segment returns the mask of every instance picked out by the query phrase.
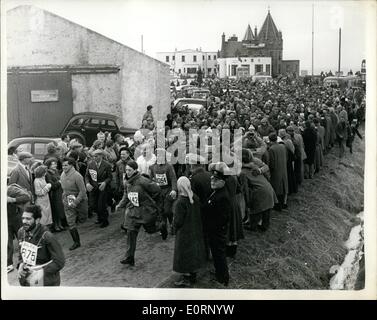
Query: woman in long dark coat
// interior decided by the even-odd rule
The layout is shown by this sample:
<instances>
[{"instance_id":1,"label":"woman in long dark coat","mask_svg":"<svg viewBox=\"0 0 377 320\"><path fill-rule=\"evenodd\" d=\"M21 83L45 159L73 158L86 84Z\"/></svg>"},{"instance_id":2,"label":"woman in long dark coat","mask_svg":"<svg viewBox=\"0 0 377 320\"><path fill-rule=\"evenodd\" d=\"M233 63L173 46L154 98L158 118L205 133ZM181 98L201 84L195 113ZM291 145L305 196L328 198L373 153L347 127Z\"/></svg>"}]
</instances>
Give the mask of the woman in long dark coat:
<instances>
[{"instance_id":1,"label":"woman in long dark coat","mask_svg":"<svg viewBox=\"0 0 377 320\"><path fill-rule=\"evenodd\" d=\"M237 176L228 175L226 181L225 187L229 194L231 201L231 213L229 222L228 226L227 239L227 243L226 252L228 257L234 257L237 251L238 241L239 240L244 238L242 223L242 215L240 203L241 203L242 193L240 185Z\"/></svg>"},{"instance_id":2,"label":"woman in long dark coat","mask_svg":"<svg viewBox=\"0 0 377 320\"><path fill-rule=\"evenodd\" d=\"M47 169L46 178L46 182L51 184L51 188L49 194L51 209L53 223L52 230L59 232L64 230L62 223L65 218L64 205L63 207L62 196L63 192L62 187L60 181L60 175L57 168L57 160L54 158L49 158L46 162Z\"/></svg>"},{"instance_id":3,"label":"woman in long dark coat","mask_svg":"<svg viewBox=\"0 0 377 320\"><path fill-rule=\"evenodd\" d=\"M174 213L173 224L176 232L173 265L173 271L184 274L182 280L175 283L176 287L189 287L196 281L196 272L202 267L206 260L205 250L202 227L202 223L200 209L200 199L192 193L190 181L187 177L183 176L177 180L178 198L173 207L173 215Z\"/></svg>"},{"instance_id":4,"label":"woman in long dark coat","mask_svg":"<svg viewBox=\"0 0 377 320\"><path fill-rule=\"evenodd\" d=\"M305 172L304 176L307 180L307 178L313 179L314 167L315 157L317 141L317 133L313 127L311 122L310 121L306 121L305 123L305 127L304 131L302 135L304 143L305 152L307 156L307 157L304 161L305 168Z\"/></svg>"},{"instance_id":5,"label":"woman in long dark coat","mask_svg":"<svg viewBox=\"0 0 377 320\"><path fill-rule=\"evenodd\" d=\"M268 172L268 165L263 164L261 160L254 157L249 149L242 149L242 168L239 176L241 184L241 188L244 195L249 214L249 226L247 229L252 231L256 231L258 227L258 222L263 221L259 228L261 231L265 231L269 228L270 212L271 210L278 201L274 190L265 176L266 172Z\"/></svg>"}]
</instances>

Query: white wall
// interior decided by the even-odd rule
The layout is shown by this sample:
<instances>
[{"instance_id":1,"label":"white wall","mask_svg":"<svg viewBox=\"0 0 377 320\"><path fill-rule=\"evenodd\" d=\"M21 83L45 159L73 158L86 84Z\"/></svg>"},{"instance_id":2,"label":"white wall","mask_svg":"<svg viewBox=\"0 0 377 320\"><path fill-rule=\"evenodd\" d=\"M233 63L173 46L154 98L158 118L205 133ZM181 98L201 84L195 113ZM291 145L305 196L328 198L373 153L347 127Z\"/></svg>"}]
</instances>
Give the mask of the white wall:
<instances>
[{"instance_id":1,"label":"white wall","mask_svg":"<svg viewBox=\"0 0 377 320\"><path fill-rule=\"evenodd\" d=\"M266 72L266 66L270 64L270 75L271 73L271 57L240 57L241 61L236 57L232 58L218 58L219 68L219 77L222 78L226 77L233 78L237 77L231 75L232 66L240 66L245 65L249 66L249 70L250 72L249 76L255 75L255 65L262 65L262 72Z\"/></svg>"},{"instance_id":2,"label":"white wall","mask_svg":"<svg viewBox=\"0 0 377 320\"><path fill-rule=\"evenodd\" d=\"M32 6L21 6L7 11L7 62L9 67L16 66L79 66L108 65L121 67L119 73L104 74L72 75L73 101L73 112L90 111L105 112L120 116L125 127L136 128L140 127L142 116L146 110L146 106L150 104L154 106L155 118L163 120L170 111L169 66L141 53L67 20L48 12Z\"/></svg>"}]
</instances>

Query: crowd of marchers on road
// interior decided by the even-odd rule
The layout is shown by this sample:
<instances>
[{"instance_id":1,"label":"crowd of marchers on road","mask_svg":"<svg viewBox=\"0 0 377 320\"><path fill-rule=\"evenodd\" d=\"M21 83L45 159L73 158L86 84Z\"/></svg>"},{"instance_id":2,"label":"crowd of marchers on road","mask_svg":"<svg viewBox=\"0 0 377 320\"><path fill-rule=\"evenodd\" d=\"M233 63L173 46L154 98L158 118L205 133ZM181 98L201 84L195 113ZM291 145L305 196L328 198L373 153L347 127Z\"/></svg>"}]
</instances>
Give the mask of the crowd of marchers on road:
<instances>
[{"instance_id":1,"label":"crowd of marchers on road","mask_svg":"<svg viewBox=\"0 0 377 320\"><path fill-rule=\"evenodd\" d=\"M148 106L141 125L132 138L124 138L120 133L112 137L109 132L98 132L94 144L86 146L66 135L61 136L61 141L49 143L42 163L34 160L31 153L21 150L12 150L10 155L17 164L10 174L8 185L8 273L14 269L13 252L13 241L16 237L19 242L18 274L21 285L60 285L59 270L65 266L64 252L52 233L68 230L72 237L72 249L79 254L81 245L79 230L82 222L94 216L99 228L106 228L111 222L108 214L112 211L125 216L121 227L127 235L127 250L120 262L127 267L134 267L137 238L141 226L149 233L160 232L163 241L169 236L176 237L172 269L183 277L174 284L178 287L190 287L195 283L197 273L211 255L214 266L213 280L227 286L230 279L227 259L235 258L238 245L242 245L245 230L252 232L264 232L269 229L271 211L289 210L289 194L297 193L304 179L312 179L322 168L324 156L335 147L341 159L348 148L352 154L355 135L362 139L358 129L365 119L365 91L361 88L341 88L325 87L319 84L304 83L300 80L262 83L255 83L247 79L237 80L210 79L203 82L209 93L204 107L194 111L183 104L172 106L171 112L167 117L163 134L164 148L156 149L158 132L152 111L153 106ZM221 148L233 155L233 162L224 161L221 151L219 161L212 161L213 143L211 134L214 129L230 131L230 145L221 144ZM179 150L169 148L178 140L177 131L187 136L185 163L169 163ZM190 136L191 129L202 130L209 136L207 142ZM235 133L241 130L241 153L236 152ZM208 155L209 163L203 162L202 150ZM241 166L235 175L231 168L236 165ZM162 157L164 161L158 161L157 156Z\"/></svg>"}]
</instances>

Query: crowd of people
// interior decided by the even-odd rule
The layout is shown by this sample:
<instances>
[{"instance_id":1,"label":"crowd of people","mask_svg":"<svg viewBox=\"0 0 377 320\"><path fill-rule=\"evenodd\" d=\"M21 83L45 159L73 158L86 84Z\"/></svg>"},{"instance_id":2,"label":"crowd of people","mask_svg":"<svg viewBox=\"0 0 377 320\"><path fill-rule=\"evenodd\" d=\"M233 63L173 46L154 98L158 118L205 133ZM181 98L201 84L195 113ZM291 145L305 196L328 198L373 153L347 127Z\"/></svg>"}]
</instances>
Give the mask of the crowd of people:
<instances>
[{"instance_id":1,"label":"crowd of people","mask_svg":"<svg viewBox=\"0 0 377 320\"><path fill-rule=\"evenodd\" d=\"M214 268L214 279L227 287L229 280L227 258L234 258L245 230L252 232L264 232L269 229L271 211L289 210L289 195L297 193L304 179L312 179L322 168L325 155L336 146L340 158L344 157L347 147L352 154L355 135L363 139L358 129L365 117L365 91L360 88L341 89L314 84L306 84L299 80L256 84L248 80L210 79L202 84L210 89L207 106L198 112L192 111L186 106L172 109L165 122L164 145L157 145L158 129L153 117L152 106L148 106L140 127L132 138L100 132L92 146L85 146L65 135L59 144L50 143L43 163L34 160L30 153L15 150L19 163L11 173L8 184L8 272L13 271L13 240L16 236L21 246L19 261L19 279L23 286L32 269L25 268L26 252L34 245L46 246L51 253L34 261L32 265L45 265L45 285L60 285L59 271L64 265L64 255L58 242L54 240L52 233L69 230L72 238L71 251L81 247L79 225L95 215L99 229L109 226L109 212L125 215L121 227L127 235L127 249L121 264L134 267L138 232L142 226L147 233L160 233L164 241L170 235L175 238L173 270L183 275L181 279L174 284L179 287L190 287L195 283L197 271L212 257ZM177 132L184 133L188 142L191 129L201 130L210 137L212 132L229 130L231 145L221 144L222 149L228 148L231 154L236 155L236 131L242 134L240 157L229 163L220 157L220 161L204 163L199 142L194 139L196 153L187 142L185 161L177 164L170 161L175 154L170 147L177 142ZM240 168L235 175L231 168L237 164ZM211 154L211 138L205 150Z\"/></svg>"}]
</instances>

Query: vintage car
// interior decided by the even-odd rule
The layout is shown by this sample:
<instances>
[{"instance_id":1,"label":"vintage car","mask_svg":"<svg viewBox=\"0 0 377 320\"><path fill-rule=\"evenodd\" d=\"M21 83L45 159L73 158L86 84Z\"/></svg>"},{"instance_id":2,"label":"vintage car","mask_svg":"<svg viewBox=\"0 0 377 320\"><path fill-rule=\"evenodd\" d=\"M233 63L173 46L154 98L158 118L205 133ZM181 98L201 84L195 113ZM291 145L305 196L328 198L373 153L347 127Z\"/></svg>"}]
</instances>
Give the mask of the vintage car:
<instances>
[{"instance_id":1,"label":"vintage car","mask_svg":"<svg viewBox=\"0 0 377 320\"><path fill-rule=\"evenodd\" d=\"M103 113L87 112L79 113L73 116L68 122L65 126L61 134L61 135L66 134L70 135L70 139L75 139L82 144L90 147L97 138L97 133L101 131L106 132L104 131L110 132L112 137L117 133L121 134L126 137L133 135L136 131L136 129L129 129L122 126L120 120L117 116Z\"/></svg>"}]
</instances>

